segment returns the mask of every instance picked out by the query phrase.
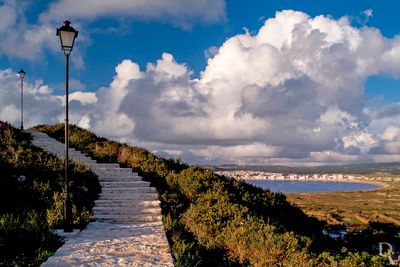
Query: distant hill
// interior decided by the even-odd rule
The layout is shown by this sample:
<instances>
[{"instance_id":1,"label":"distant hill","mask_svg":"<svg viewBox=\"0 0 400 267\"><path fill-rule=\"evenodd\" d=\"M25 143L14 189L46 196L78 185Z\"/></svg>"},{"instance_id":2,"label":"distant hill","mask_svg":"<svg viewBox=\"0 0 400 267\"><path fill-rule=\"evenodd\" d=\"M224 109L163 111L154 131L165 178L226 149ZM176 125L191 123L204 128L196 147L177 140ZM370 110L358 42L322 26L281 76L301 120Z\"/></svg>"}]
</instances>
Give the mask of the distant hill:
<instances>
[{"instance_id":1,"label":"distant hill","mask_svg":"<svg viewBox=\"0 0 400 267\"><path fill-rule=\"evenodd\" d=\"M389 163L368 163L358 164L336 165L329 165L310 167L302 167L276 166L267 166L245 165L237 165L233 164L212 166L202 166L208 169L211 169L215 171L228 170L249 170L262 171L282 173L341 173L364 174L368 174L372 173L383 172L391 174L400 174L400 162L391 162Z\"/></svg>"}]
</instances>

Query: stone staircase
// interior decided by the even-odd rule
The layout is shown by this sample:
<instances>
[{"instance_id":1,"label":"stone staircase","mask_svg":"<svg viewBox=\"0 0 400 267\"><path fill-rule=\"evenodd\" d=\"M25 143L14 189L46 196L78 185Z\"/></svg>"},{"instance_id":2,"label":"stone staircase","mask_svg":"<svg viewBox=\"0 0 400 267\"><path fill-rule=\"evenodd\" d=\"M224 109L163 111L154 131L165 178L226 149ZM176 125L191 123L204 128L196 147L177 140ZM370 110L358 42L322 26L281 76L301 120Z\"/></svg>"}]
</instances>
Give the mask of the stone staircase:
<instances>
[{"instance_id":1,"label":"stone staircase","mask_svg":"<svg viewBox=\"0 0 400 267\"><path fill-rule=\"evenodd\" d=\"M98 224L94 226L88 225L88 229L95 229L86 237L90 240L99 238L93 231L98 231L102 229L98 234L104 236L108 236L104 231L108 229L113 229L109 233L115 232L115 229L120 228L122 232L126 230L131 244L138 243L148 244L151 254L146 256L145 246L137 255L143 255L143 260L139 260L130 253L124 256L119 253L118 257L123 257L127 264L116 265L112 258L98 262L93 265L106 266L173 266L173 261L169 252L169 248L162 222L162 217L160 203L156 189L146 182L129 168L121 168L119 164L99 163L72 148L69 148L69 154L70 160L84 164L90 167L95 174L98 175L100 184L102 189L98 200L95 201L95 206L93 210L92 220ZM33 137L33 144L55 155L60 158L64 159L64 144L59 142L43 133L36 131L29 131ZM74 253L70 251L67 253L71 264L61 265L59 264L54 266L72 266L86 264L85 257L89 258L93 257L93 249L91 255L83 256L78 251L75 257L82 257L82 260L70 258ZM138 234L143 235L144 228L151 232L143 236L144 241L137 241L136 233L134 229L141 229ZM113 235L118 235L117 242L122 244L127 242L118 239L123 237L120 232ZM50 264L42 266L52 266L52 260L57 254L49 259ZM158 252L154 254L154 247L158 248ZM105 253L103 248L99 249L103 255ZM65 256L61 261L68 262ZM147 235L152 241L145 240ZM124 245L123 251L130 245ZM149 263L149 259L154 263ZM109 253L112 257L113 253Z\"/></svg>"}]
</instances>

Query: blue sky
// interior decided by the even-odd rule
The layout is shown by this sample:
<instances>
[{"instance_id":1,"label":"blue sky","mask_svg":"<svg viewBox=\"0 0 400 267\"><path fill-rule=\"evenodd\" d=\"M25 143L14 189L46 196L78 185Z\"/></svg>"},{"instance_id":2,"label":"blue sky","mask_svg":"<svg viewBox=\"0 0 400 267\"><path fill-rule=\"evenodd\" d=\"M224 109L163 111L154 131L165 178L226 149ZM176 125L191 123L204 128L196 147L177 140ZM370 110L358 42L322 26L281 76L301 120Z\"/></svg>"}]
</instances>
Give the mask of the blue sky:
<instances>
[{"instance_id":1,"label":"blue sky","mask_svg":"<svg viewBox=\"0 0 400 267\"><path fill-rule=\"evenodd\" d=\"M77 78L86 86L87 90L94 90L109 83L114 73L114 68L122 59L129 58L135 61L143 68L149 62L154 62L164 51L173 54L177 61L186 63L196 76L206 67L207 60L204 56L204 51L211 46L220 46L227 38L243 32L244 27L255 33L263 24L267 18L274 16L276 11L288 9L303 11L311 16L328 15L337 18L348 16L352 18L352 24L357 27L368 26L378 28L384 36L391 38L399 33L400 18L396 12L400 7L400 2L395 0L378 1L374 0L360 1L333 1L325 0L319 1L305 0L279 1L275 0L269 1L260 0L252 1L237 0L226 2L226 18L214 23L205 24L194 22L190 29L183 29L171 23L154 20L141 20L136 18L111 16L82 22L85 26L86 34L80 29L82 34L90 35L91 43L85 45L83 56L86 68L77 70L71 69L73 77ZM44 50L45 56L39 59L39 63L8 57L6 53L1 55L0 68L10 67L16 70L23 66L33 79L42 79L51 84L57 85L63 83L63 59L61 53L48 53ZM395 85L400 85L396 80L379 78L367 83L367 87L372 96L382 95L381 90L388 91L387 102L397 95L392 92ZM29 7L26 11L26 18L29 24L38 24L38 16L48 8L51 1L25 1ZM373 16L367 19L363 12L369 9L373 10ZM101 33L111 27L117 28L117 33ZM55 27L62 26L62 20L58 24L54 23ZM385 85L380 89L382 83L390 85L388 90ZM81 45L78 38L77 46ZM56 86L62 91L63 87Z\"/></svg>"},{"instance_id":2,"label":"blue sky","mask_svg":"<svg viewBox=\"0 0 400 267\"><path fill-rule=\"evenodd\" d=\"M47 112L42 112L33 101L26 109L41 113L26 119L28 124L62 122L62 109L56 106L64 92L64 59L55 32L65 18L80 32L71 59L71 92L75 93L75 122L105 136L145 146L164 155L170 155L201 163L212 162L262 164L322 164L330 162L352 161L356 162L397 160L400 153L400 130L395 113L389 115L385 110L395 111L400 100L399 66L396 62L400 20L397 11L400 7L400 2L394 0L338 1L285 1L201 0L189 4L183 0L158 1L151 0L147 2L120 0L114 2L82 0L77 4L73 0L33 1L2 0L0 4L0 37L4 40L0 48L0 86L12 89L12 78L21 67L27 72L26 83L34 100L40 95ZM297 40L300 44L290 44L289 52L277 41L264 40L275 52L254 44L261 30L274 23L293 28L291 32L273 32L273 39L281 34L289 41L301 25L318 30L324 40L310 39L313 34L301 32ZM18 124L18 98L4 89L0 118ZM294 128L293 133L282 133L283 141L273 133L275 122L277 128ZM136 108L135 100L157 106L158 111ZM295 99L307 96L302 107L297 107L292 97L300 92L304 92ZM312 60L324 68L320 73L315 73ZM219 80L225 80L233 89L223 88ZM358 42L359 35L361 39L356 50L352 51L351 42ZM242 64L255 70L235 70ZM266 108L272 99L281 105ZM314 59L313 51L320 51L324 55ZM320 78L336 80L330 84L322 82ZM338 38L336 26L346 35ZM225 110L212 109L217 105L225 105ZM256 75L265 71L266 81ZM369 62L382 55L380 63ZM267 58L260 63L251 57ZM194 132L181 128L186 123ZM99 111L100 107L108 109L110 114ZM239 40L243 43L238 48L233 43ZM335 60L342 53L346 58ZM306 105L317 107L313 112ZM282 105L289 105L288 109L281 110ZM231 82L243 74L243 79ZM273 74L266 72L271 65ZM331 41L329 50L324 44ZM269 62L279 49L278 56ZM291 57L297 59L296 63L290 62ZM167 73L160 79L159 72ZM236 133L235 125L242 130ZM228 118L221 114L232 114ZM114 115L115 121L107 117ZM293 18L297 24L290 24Z\"/></svg>"}]
</instances>

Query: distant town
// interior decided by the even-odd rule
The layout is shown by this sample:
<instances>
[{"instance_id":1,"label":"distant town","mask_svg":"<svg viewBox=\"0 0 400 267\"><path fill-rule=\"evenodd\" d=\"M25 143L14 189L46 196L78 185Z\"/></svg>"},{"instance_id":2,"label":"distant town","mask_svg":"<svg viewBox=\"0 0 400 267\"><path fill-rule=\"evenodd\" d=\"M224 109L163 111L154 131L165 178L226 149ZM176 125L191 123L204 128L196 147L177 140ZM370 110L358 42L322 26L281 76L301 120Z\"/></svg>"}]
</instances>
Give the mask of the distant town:
<instances>
[{"instance_id":1,"label":"distant town","mask_svg":"<svg viewBox=\"0 0 400 267\"><path fill-rule=\"evenodd\" d=\"M318 180L347 181L355 181L359 180L366 181L364 180L375 181L395 181L400 182L400 177L395 177L373 176L375 177L360 175L332 174L299 174L293 173L287 174L281 173L277 173L262 171L240 170L230 170L226 171L217 171L216 173L224 176L232 178L238 180Z\"/></svg>"}]
</instances>

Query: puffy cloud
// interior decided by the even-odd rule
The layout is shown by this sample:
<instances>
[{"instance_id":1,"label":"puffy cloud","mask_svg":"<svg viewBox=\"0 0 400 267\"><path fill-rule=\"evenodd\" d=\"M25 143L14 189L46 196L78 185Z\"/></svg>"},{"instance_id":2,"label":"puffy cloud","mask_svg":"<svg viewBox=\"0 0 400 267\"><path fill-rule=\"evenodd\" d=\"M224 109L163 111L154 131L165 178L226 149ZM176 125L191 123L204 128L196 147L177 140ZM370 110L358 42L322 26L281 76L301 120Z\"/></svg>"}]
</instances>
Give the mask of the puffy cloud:
<instances>
[{"instance_id":1,"label":"puffy cloud","mask_svg":"<svg viewBox=\"0 0 400 267\"><path fill-rule=\"evenodd\" d=\"M228 39L208 61L208 65L199 79L192 79L190 71L185 65L175 62L171 55L164 54L156 64L149 64L142 78L128 83L128 92L121 103L120 111L132 118L136 125L134 136L143 141L180 144L194 144L206 146L190 152L209 158L213 155L220 159L219 151L228 157L236 147L243 149L254 144L275 148L266 153L258 153L265 158L288 158L299 159L322 155L319 160L328 160L333 157L339 160L341 155L347 154L351 159L355 159L376 145L377 140L373 133L369 133L367 127L370 123L370 116L365 111L366 100L363 85L367 77L379 73L396 74L400 68L387 68L387 62L397 63L397 53L390 53L398 48L397 39L386 39L374 28L357 29L351 26L347 18L336 20L323 16L311 18L305 13L290 11L277 12L275 18L268 19L256 35L247 32ZM138 105L131 107L134 100Z\"/></svg>"},{"instance_id":2,"label":"puffy cloud","mask_svg":"<svg viewBox=\"0 0 400 267\"><path fill-rule=\"evenodd\" d=\"M400 155L400 128L392 124L388 126L384 130L379 136L379 141L375 146L371 148L370 153L380 155Z\"/></svg>"},{"instance_id":3,"label":"puffy cloud","mask_svg":"<svg viewBox=\"0 0 400 267\"><path fill-rule=\"evenodd\" d=\"M209 58L207 66L198 78L193 78L189 67L176 61L171 54L165 53L155 63L148 63L146 69L142 70L132 60L124 60L116 68L116 75L108 87L101 88L94 94L75 92L72 97L71 121L105 136L147 144L162 154L179 156L199 162L229 162L263 164L306 164L393 159L400 151L399 130L388 124L398 113L396 105L380 112L366 109L367 99L363 86L368 76L380 74L391 75L396 78L400 76L400 46L398 38L386 39L377 29L365 27L359 29L352 26L346 17L337 20L324 16L310 17L305 13L288 10L277 13L275 17L267 20L256 34L246 32L227 39L223 45L214 50L215 54ZM8 107L10 117L15 116L15 105ZM61 0L54 5L70 2Z\"/></svg>"},{"instance_id":4,"label":"puffy cloud","mask_svg":"<svg viewBox=\"0 0 400 267\"><path fill-rule=\"evenodd\" d=\"M342 138L344 148L346 149L350 148L354 149L352 150L353 152L355 148L357 152L359 151L366 152L375 145L377 141L375 139L372 134L365 132L355 132Z\"/></svg>"},{"instance_id":5,"label":"puffy cloud","mask_svg":"<svg viewBox=\"0 0 400 267\"><path fill-rule=\"evenodd\" d=\"M55 96L52 90L40 80L31 82L29 79L24 79L24 90L23 94L24 100L24 127L28 128L35 125L45 123L53 124L63 122L64 118L65 96ZM21 108L20 103L21 99L20 80L18 73L14 72L10 69L0 70L0 86L1 90L0 99L0 120L7 121L16 126L20 126L20 120ZM88 126L88 121L85 114L97 102L97 98L96 93L79 91L69 94L71 111L70 115L71 122L83 126Z\"/></svg>"},{"instance_id":6,"label":"puffy cloud","mask_svg":"<svg viewBox=\"0 0 400 267\"><path fill-rule=\"evenodd\" d=\"M79 69L85 68L85 62L79 47L85 47L91 44L90 29L86 29L86 22L95 20L102 17L106 17L116 19L127 18L164 21L171 23L185 29L190 29L194 23L214 23L224 20L226 16L225 0L200 0L194 1L176 0L168 1L148 0L144 1L138 0L117 0L113 1L101 0L95 1L87 0L79 1L79 5L74 0L60 0L50 3L48 9L39 15L38 21L29 24L25 15L30 6L30 1L5 0L0 2L0 56L4 55L10 58L26 59L32 61L41 59L45 49L56 51L59 47L59 42L55 35L55 29L64 18L75 19L74 27L81 30L79 45L75 49L75 55L71 59L75 67Z\"/></svg>"},{"instance_id":7,"label":"puffy cloud","mask_svg":"<svg viewBox=\"0 0 400 267\"><path fill-rule=\"evenodd\" d=\"M26 80L24 82L24 126L27 127L42 123L55 123L59 122L59 117L63 110L62 102L58 97L51 95L52 91L41 81L35 81L33 84ZM20 80L18 74L10 69L0 70L0 83L1 87L0 102L0 120L5 120L17 126L20 124L20 115L21 109L20 102L21 98L20 91Z\"/></svg>"},{"instance_id":8,"label":"puffy cloud","mask_svg":"<svg viewBox=\"0 0 400 267\"><path fill-rule=\"evenodd\" d=\"M108 88L102 88L94 94L87 93L83 96L90 96L91 103L88 103L83 106L82 97L80 99L82 104L75 107L75 109L71 109L72 113L72 121L80 125L85 128L91 129L102 135L121 138L132 135L135 124L127 115L119 112L119 107L127 92L127 86L131 80L140 79L142 75L137 64L129 60L125 60L116 66L115 70L117 74Z\"/></svg>"},{"instance_id":9,"label":"puffy cloud","mask_svg":"<svg viewBox=\"0 0 400 267\"><path fill-rule=\"evenodd\" d=\"M396 127L392 125L391 125L385 129L385 130L381 135L381 139L387 141L393 141L397 138L400 137L400 128Z\"/></svg>"},{"instance_id":10,"label":"puffy cloud","mask_svg":"<svg viewBox=\"0 0 400 267\"><path fill-rule=\"evenodd\" d=\"M144 1L138 0L116 0L112 1L102 0L98 0L94 2L90 0L81 0L77 6L76 1L70 0L60 0L51 4L48 11L40 16L42 21L59 20L66 17L73 18L83 19L103 17L130 17L142 19L148 19L166 21L172 22L183 27L190 27L190 24L198 20L208 23L216 22L225 19L225 0L198 0L194 1L176 0L163 1L153 0L148 0Z\"/></svg>"},{"instance_id":11,"label":"puffy cloud","mask_svg":"<svg viewBox=\"0 0 400 267\"><path fill-rule=\"evenodd\" d=\"M83 105L85 105L92 104L97 102L97 98L95 93L89 92L83 92L77 91L79 92L76 92L69 94L69 101L74 101L72 100L78 101Z\"/></svg>"},{"instance_id":12,"label":"puffy cloud","mask_svg":"<svg viewBox=\"0 0 400 267\"><path fill-rule=\"evenodd\" d=\"M26 2L7 0L0 3L0 40L1 38L0 47L0 53L9 57L32 60L36 60L43 55L43 48L48 48L54 50L57 45L58 40L54 37L55 27L53 27L49 24L31 25L27 23L24 13L28 6Z\"/></svg>"}]
</instances>

